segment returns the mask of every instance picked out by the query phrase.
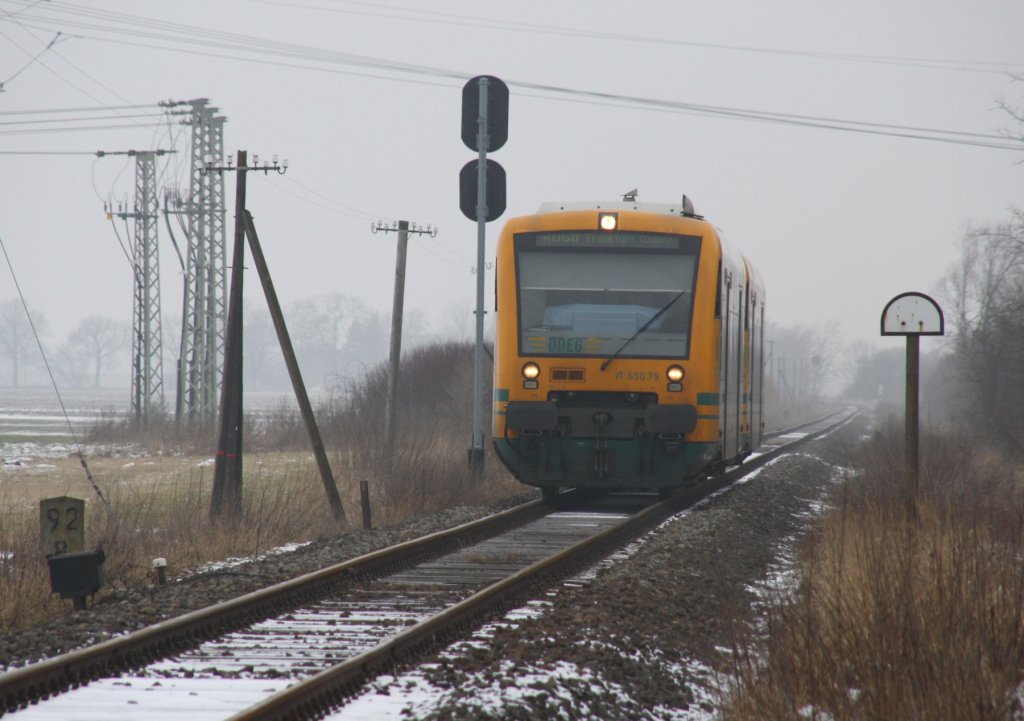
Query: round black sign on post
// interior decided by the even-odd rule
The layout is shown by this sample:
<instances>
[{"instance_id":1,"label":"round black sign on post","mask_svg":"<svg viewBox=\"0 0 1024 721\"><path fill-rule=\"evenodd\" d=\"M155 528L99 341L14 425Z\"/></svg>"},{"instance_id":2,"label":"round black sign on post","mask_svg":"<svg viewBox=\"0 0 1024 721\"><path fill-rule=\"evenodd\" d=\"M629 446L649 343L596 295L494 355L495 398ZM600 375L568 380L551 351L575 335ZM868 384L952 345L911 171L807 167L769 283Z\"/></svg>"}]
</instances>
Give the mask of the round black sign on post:
<instances>
[{"instance_id":1,"label":"round black sign on post","mask_svg":"<svg viewBox=\"0 0 1024 721\"><path fill-rule=\"evenodd\" d=\"M486 108L488 143L484 151L491 152L498 150L506 143L508 136L508 117L509 91L507 85L500 79L489 75L473 77L464 85L462 95L461 135L464 144L470 149L476 151L482 150L478 146L478 131L480 87L480 78L486 78L488 83Z\"/></svg>"},{"instance_id":2,"label":"round black sign on post","mask_svg":"<svg viewBox=\"0 0 1024 721\"><path fill-rule=\"evenodd\" d=\"M917 517L916 503L919 480L919 336L924 335L944 335L944 320L942 310L934 300L923 293L907 292L894 297L884 308L881 318L881 336L901 335L907 337L905 416L905 477L908 519L913 522Z\"/></svg>"},{"instance_id":3,"label":"round black sign on post","mask_svg":"<svg viewBox=\"0 0 1024 721\"><path fill-rule=\"evenodd\" d=\"M504 168L498 163L490 159L486 159L486 194L485 203L487 211L485 218L486 222L490 222L501 216L506 208L506 174ZM476 221L479 189L477 179L479 160L475 159L463 166L459 174L460 196L460 209L468 219Z\"/></svg>"}]
</instances>

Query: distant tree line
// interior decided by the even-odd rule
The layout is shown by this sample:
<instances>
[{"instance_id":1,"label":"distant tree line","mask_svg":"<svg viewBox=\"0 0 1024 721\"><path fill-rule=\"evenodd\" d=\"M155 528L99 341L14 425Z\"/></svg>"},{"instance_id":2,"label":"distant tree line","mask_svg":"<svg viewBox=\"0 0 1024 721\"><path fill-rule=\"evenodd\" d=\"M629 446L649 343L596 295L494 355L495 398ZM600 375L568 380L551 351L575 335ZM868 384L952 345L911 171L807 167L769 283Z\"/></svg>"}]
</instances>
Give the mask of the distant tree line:
<instances>
[{"instance_id":1,"label":"distant tree line","mask_svg":"<svg viewBox=\"0 0 1024 721\"><path fill-rule=\"evenodd\" d=\"M1014 209L1006 221L970 227L961 238L959 258L940 281L935 296L944 310L946 337L940 353L923 353L921 359L922 417L925 422L951 425L975 438L984 439L1014 454L1024 450L1024 363L1024 212ZM889 402L897 405L902 403L906 380L905 351L902 346L878 351L864 347L853 348L845 397Z\"/></svg>"},{"instance_id":2,"label":"distant tree line","mask_svg":"<svg viewBox=\"0 0 1024 721\"><path fill-rule=\"evenodd\" d=\"M950 406L964 428L969 428L972 435L991 439L1014 453L1024 449L1024 355L1024 212L1016 210L1006 222L970 228L962 238L960 259L942 281L941 290L944 297L948 329L953 341L948 366Z\"/></svg>"},{"instance_id":3,"label":"distant tree line","mask_svg":"<svg viewBox=\"0 0 1024 721\"><path fill-rule=\"evenodd\" d=\"M50 383L33 327L39 335L49 367L60 386L76 388L126 387L130 386L131 323L100 315L87 316L70 332L63 343L53 344L46 315L30 308L32 322L19 299L0 301L0 387L17 387ZM284 308L284 314L305 381L310 388L342 385L361 378L369 369L387 357L391 324L389 315L374 309L357 299L337 293L301 299ZM252 390L285 390L291 386L272 322L264 304L254 302L246 309L244 321L244 384ZM450 318L441 318L440 327L431 327L422 311L406 309L403 327L403 350L437 340L465 340L470 317L467 306L444 309ZM164 318L162 342L165 392L171 405L176 381L175 373L180 352L180 318Z\"/></svg>"}]
</instances>

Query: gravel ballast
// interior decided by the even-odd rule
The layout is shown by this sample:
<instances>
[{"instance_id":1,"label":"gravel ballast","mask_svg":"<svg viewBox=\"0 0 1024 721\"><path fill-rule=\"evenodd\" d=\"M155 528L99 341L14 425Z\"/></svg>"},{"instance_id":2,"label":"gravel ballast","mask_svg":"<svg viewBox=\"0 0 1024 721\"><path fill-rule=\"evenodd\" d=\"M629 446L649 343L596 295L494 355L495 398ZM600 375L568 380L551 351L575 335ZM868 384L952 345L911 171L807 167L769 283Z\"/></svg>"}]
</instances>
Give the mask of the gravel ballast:
<instances>
[{"instance_id":1,"label":"gravel ballast","mask_svg":"<svg viewBox=\"0 0 1024 721\"><path fill-rule=\"evenodd\" d=\"M730 648L757 627L758 587L807 524L807 517L848 460L849 452L864 432L863 420L855 420L844 428L770 464L755 475L674 518L631 547L626 557L604 564L583 583L568 583L549 596L545 612L513 623L499 623L487 634L448 649L415 674L431 692L410 697L401 718L434 719L706 719L717 701L710 692L716 672L729 670ZM91 608L33 629L4 634L0 643L0 670L55 655L405 540L463 523L535 497L531 493L485 507L459 508L412 521L397 528L354 533L272 557L188 577L161 587L113 594ZM359 705L373 704L373 695L389 694L391 707L412 683L401 677L383 680Z\"/></svg>"},{"instance_id":2,"label":"gravel ballast","mask_svg":"<svg viewBox=\"0 0 1024 721\"><path fill-rule=\"evenodd\" d=\"M8 632L0 638L0 672L139 629L165 619L205 607L402 542L466 523L539 497L539 493L529 492L488 505L455 508L412 520L395 527L348 533L334 539L307 544L295 550L259 558L214 565L210 570L170 581L165 585L130 591L117 591L105 596L85 611L72 613L33 628Z\"/></svg>"},{"instance_id":3,"label":"gravel ballast","mask_svg":"<svg viewBox=\"0 0 1024 721\"><path fill-rule=\"evenodd\" d=\"M681 514L633 546L627 559L604 564L589 583L568 583L553 596L550 607L541 615L512 623L497 623L487 635L448 649L416 676L424 676L430 691L415 690L403 717L433 721L469 719L622 719L710 719L718 701L715 690L729 672L734 644L743 643L759 626L759 610L763 608L766 579L780 572L830 484L842 477L851 449L865 431L863 419L856 419L842 429L768 465L750 478ZM395 694L410 685L408 675L378 685L377 693ZM373 699L362 698L361 711Z\"/></svg>"}]
</instances>

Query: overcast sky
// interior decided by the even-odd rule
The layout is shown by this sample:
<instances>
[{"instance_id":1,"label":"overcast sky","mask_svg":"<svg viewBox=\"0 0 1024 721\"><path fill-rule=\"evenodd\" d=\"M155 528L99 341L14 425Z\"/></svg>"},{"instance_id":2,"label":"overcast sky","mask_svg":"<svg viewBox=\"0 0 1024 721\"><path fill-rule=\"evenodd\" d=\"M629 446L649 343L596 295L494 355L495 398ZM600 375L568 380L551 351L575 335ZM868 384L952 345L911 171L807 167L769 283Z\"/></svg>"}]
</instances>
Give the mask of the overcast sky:
<instances>
[{"instance_id":1,"label":"overcast sky","mask_svg":"<svg viewBox=\"0 0 1024 721\"><path fill-rule=\"evenodd\" d=\"M225 148L289 159L286 176L249 175L249 202L282 303L338 291L390 312L396 236L370 233L372 221L402 219L439 226L437 238L414 238L409 247L407 308L419 309L439 327L472 325L476 226L458 212L458 170L474 156L460 141L461 87L474 74L503 77L511 89L509 141L494 157L508 172L508 217L534 212L544 200L612 200L636 186L641 200L675 203L683 192L763 272L771 319L781 325L837 323L845 338L878 342L878 318L887 300L905 290L929 291L957 256L957 241L968 224L1004 220L1012 204L1024 205L1024 151L959 144L965 141L1010 146L994 136L1011 122L996 106L1000 98L1024 107L1024 82L1013 84L1007 73L1024 74L1024 4L1017 0L815 0L699 2L680 0L522 0L518 2L292 0L0 1L0 234L30 305L46 314L55 344L87 314L131 319L131 270L102 208L108 198L131 200L134 166L123 157L94 158L94 151L187 147L187 130L159 115L158 100L208 97L227 117ZM180 272L162 225L164 315L180 307ZM819 128L816 124L921 136L923 128L958 132L950 143ZM188 184L183 155L159 166L163 184ZM0 266L0 301L16 297L8 271ZM262 303L255 276L249 273L247 303ZM488 259L504 218L488 225ZM728 115L736 109L757 112L758 121ZM766 114L786 115L788 123L765 122ZM226 179L230 210L234 177Z\"/></svg>"}]
</instances>

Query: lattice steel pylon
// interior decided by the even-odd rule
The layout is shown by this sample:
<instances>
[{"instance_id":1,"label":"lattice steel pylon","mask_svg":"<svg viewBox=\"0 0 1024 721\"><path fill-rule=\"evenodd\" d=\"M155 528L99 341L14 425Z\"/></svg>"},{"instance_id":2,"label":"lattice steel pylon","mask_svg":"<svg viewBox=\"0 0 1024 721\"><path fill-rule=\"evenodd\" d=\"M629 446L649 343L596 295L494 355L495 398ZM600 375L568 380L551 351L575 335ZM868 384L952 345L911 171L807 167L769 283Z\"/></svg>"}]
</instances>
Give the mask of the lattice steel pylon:
<instances>
[{"instance_id":1,"label":"lattice steel pylon","mask_svg":"<svg viewBox=\"0 0 1024 721\"><path fill-rule=\"evenodd\" d=\"M188 225L188 250L187 254L185 316L182 320L182 354L178 379L181 402L178 412L190 421L214 419L218 411L226 321L226 261L225 212L223 178L218 174L200 172L209 160L223 158L223 128L226 117L216 115L217 108L209 106L207 98L188 101L190 109L186 122L191 125L190 189L186 202Z\"/></svg>"},{"instance_id":2,"label":"lattice steel pylon","mask_svg":"<svg viewBox=\"0 0 1024 721\"><path fill-rule=\"evenodd\" d=\"M162 363L159 262L157 238L158 203L156 189L155 158L157 151L135 151L136 165L134 210L133 215L135 229L133 251L134 279L131 410L137 422L145 423L152 413L162 408L164 403Z\"/></svg>"}]
</instances>

